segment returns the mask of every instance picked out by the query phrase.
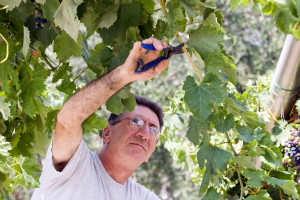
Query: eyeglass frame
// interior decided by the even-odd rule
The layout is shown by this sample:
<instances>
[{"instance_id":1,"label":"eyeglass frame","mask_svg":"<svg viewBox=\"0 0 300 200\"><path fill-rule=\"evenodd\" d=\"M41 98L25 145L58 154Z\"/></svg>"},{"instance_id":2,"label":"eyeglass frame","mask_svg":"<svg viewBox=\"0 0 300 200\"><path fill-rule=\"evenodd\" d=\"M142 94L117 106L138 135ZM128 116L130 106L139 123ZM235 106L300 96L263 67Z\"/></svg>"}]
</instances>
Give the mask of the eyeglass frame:
<instances>
[{"instance_id":1,"label":"eyeglass frame","mask_svg":"<svg viewBox=\"0 0 300 200\"><path fill-rule=\"evenodd\" d=\"M130 119L130 123L129 123L131 128L135 129L136 130L142 130L145 126L146 125L147 125L150 131L151 134L151 128L150 128L151 126L156 128L157 129L157 133L155 135L155 139L158 141L160 139L161 135L160 129L157 126L153 125L150 126L146 121L145 123L145 120L138 116L133 116L135 117L130 116L129 117L125 117L125 118L114 121L108 124L112 125L116 125L118 123L127 119ZM132 128L132 123L131 120L133 119L137 119L137 118L143 121L143 127L140 128L142 129L136 129L133 127Z\"/></svg>"}]
</instances>

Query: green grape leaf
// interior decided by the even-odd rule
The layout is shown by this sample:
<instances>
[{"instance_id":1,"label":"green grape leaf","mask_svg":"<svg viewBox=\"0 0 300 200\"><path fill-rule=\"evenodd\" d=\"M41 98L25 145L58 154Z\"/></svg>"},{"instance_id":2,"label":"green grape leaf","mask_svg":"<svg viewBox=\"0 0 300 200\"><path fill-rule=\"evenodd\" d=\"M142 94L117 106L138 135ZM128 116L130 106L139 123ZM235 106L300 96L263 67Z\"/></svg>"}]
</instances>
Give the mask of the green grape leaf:
<instances>
[{"instance_id":1,"label":"green grape leaf","mask_svg":"<svg viewBox=\"0 0 300 200\"><path fill-rule=\"evenodd\" d=\"M111 60L111 63L108 69L110 71L123 64L128 56L130 51L131 50L123 45L119 45L117 49L113 49L115 50L114 55Z\"/></svg>"},{"instance_id":2,"label":"green grape leaf","mask_svg":"<svg viewBox=\"0 0 300 200\"><path fill-rule=\"evenodd\" d=\"M125 99L129 97L131 94L130 89L131 91L131 89L130 85L123 87L117 94L121 99Z\"/></svg>"},{"instance_id":3,"label":"green grape leaf","mask_svg":"<svg viewBox=\"0 0 300 200\"><path fill-rule=\"evenodd\" d=\"M233 59L224 51L222 45L224 41L225 30L219 26L208 24L203 23L195 30L189 31L190 39L189 46L196 50L201 57L204 62L206 66L212 66L220 68L224 72L225 72L231 82L234 83L236 82L236 74L235 67L233 63Z\"/></svg>"},{"instance_id":4,"label":"green grape leaf","mask_svg":"<svg viewBox=\"0 0 300 200\"><path fill-rule=\"evenodd\" d=\"M267 190L259 190L259 192L257 194L248 196L246 199L247 200L272 200L272 199L268 193Z\"/></svg>"},{"instance_id":5,"label":"green grape leaf","mask_svg":"<svg viewBox=\"0 0 300 200\"><path fill-rule=\"evenodd\" d=\"M207 137L207 133L205 132L208 128L209 130L209 124L203 120L200 120L196 119L192 116L190 116L189 121L187 134L186 135L189 140L190 141L195 145L199 145L200 139L204 139L204 137Z\"/></svg>"},{"instance_id":6,"label":"green grape leaf","mask_svg":"<svg viewBox=\"0 0 300 200\"><path fill-rule=\"evenodd\" d=\"M232 11L236 10L236 8L240 5L241 1L242 0L230 0L230 6Z\"/></svg>"},{"instance_id":7,"label":"green grape leaf","mask_svg":"<svg viewBox=\"0 0 300 200\"><path fill-rule=\"evenodd\" d=\"M262 187L262 182L266 176L265 171L261 170L243 170L242 173L244 176L248 178L247 185L250 187L254 188L258 188Z\"/></svg>"},{"instance_id":8,"label":"green grape leaf","mask_svg":"<svg viewBox=\"0 0 300 200\"><path fill-rule=\"evenodd\" d=\"M5 102L6 98L2 96L0 96L0 113L2 113L2 115L4 119L4 120L8 120L9 117L11 117L10 108L8 108L12 105L9 103L7 103Z\"/></svg>"},{"instance_id":9,"label":"green grape leaf","mask_svg":"<svg viewBox=\"0 0 300 200\"><path fill-rule=\"evenodd\" d=\"M33 81L31 81L28 79L24 79L21 84L21 91L22 91L20 95L23 101L23 105L22 105L24 112L30 116L31 117L33 117L35 113L39 110L39 106L35 98L35 87Z\"/></svg>"},{"instance_id":10,"label":"green grape leaf","mask_svg":"<svg viewBox=\"0 0 300 200\"><path fill-rule=\"evenodd\" d=\"M88 118L84 121L83 125L83 129L84 133L94 133L98 135L98 133L99 131L104 129L108 124L107 120L104 118L99 117L94 113Z\"/></svg>"},{"instance_id":11,"label":"green grape leaf","mask_svg":"<svg viewBox=\"0 0 300 200\"><path fill-rule=\"evenodd\" d=\"M293 24L296 23L296 22L293 17L291 13L290 12L282 11L277 15L276 19L276 23L275 23L278 28L284 33L288 33L292 32L293 28Z\"/></svg>"},{"instance_id":12,"label":"green grape leaf","mask_svg":"<svg viewBox=\"0 0 300 200\"><path fill-rule=\"evenodd\" d=\"M4 190L4 182L6 179L7 178L5 174L1 172L0 173L0 193L4 194L2 193L6 192ZM8 190L7 187L6 190Z\"/></svg>"},{"instance_id":13,"label":"green grape leaf","mask_svg":"<svg viewBox=\"0 0 300 200\"><path fill-rule=\"evenodd\" d=\"M221 199L221 194L217 192L217 191L216 189L211 187L211 188L208 189L207 192L203 198L200 199L204 200L216 200Z\"/></svg>"},{"instance_id":14,"label":"green grape leaf","mask_svg":"<svg viewBox=\"0 0 300 200\"><path fill-rule=\"evenodd\" d=\"M155 6L155 2L152 0L141 0L141 2L143 6L143 7L145 10L146 11L150 13L153 12Z\"/></svg>"},{"instance_id":15,"label":"green grape leaf","mask_svg":"<svg viewBox=\"0 0 300 200\"><path fill-rule=\"evenodd\" d=\"M205 161L206 159L206 164L205 166L206 168L204 176L206 175L208 180L213 177L213 175L217 174L217 170L219 170L222 174L226 168L230 158L232 158L232 154L224 150L217 147L211 146L207 146L201 145L199 151L197 152L197 156L198 162L200 169L204 168ZM208 186L208 182L202 182L202 183L200 187L200 193L202 193L202 194L206 191Z\"/></svg>"},{"instance_id":16,"label":"green grape leaf","mask_svg":"<svg viewBox=\"0 0 300 200\"><path fill-rule=\"evenodd\" d=\"M81 50L83 46L80 40L76 43L67 33L63 31L63 32L61 35L57 36L54 42L54 52L56 52L59 60L65 60L69 58L69 57L73 55L77 57L81 56Z\"/></svg>"},{"instance_id":17,"label":"green grape leaf","mask_svg":"<svg viewBox=\"0 0 300 200\"><path fill-rule=\"evenodd\" d=\"M51 25L51 21L49 21L45 26L44 28L37 31L37 33L38 39L45 48L52 43L55 38L56 38L57 34Z\"/></svg>"},{"instance_id":18,"label":"green grape leaf","mask_svg":"<svg viewBox=\"0 0 300 200\"><path fill-rule=\"evenodd\" d=\"M29 31L27 27L23 26L24 31L23 44L22 51L24 56L26 57L27 54L29 49L30 40Z\"/></svg>"},{"instance_id":19,"label":"green grape leaf","mask_svg":"<svg viewBox=\"0 0 300 200\"><path fill-rule=\"evenodd\" d=\"M79 31L80 27L80 22L77 18L76 16L78 4L79 5L84 1L82 0L75 1L71 0L63 0L54 15L54 21L55 25L60 27L63 30L75 41L77 41ZM63 46L66 47L68 46ZM67 51L69 50L64 50Z\"/></svg>"},{"instance_id":20,"label":"green grape leaf","mask_svg":"<svg viewBox=\"0 0 300 200\"><path fill-rule=\"evenodd\" d=\"M252 157L258 156L259 154L259 152L257 150L258 144L257 146L258 142L255 140L254 140L248 144L244 144L243 149L247 150L249 155Z\"/></svg>"},{"instance_id":21,"label":"green grape leaf","mask_svg":"<svg viewBox=\"0 0 300 200\"><path fill-rule=\"evenodd\" d=\"M59 111L59 109L54 109L56 110L52 110L47 113L47 119L45 124L45 128L47 132L51 132L52 134L52 132L55 128L56 121L57 115Z\"/></svg>"},{"instance_id":22,"label":"green grape leaf","mask_svg":"<svg viewBox=\"0 0 300 200\"><path fill-rule=\"evenodd\" d=\"M292 129L292 127L291 125L286 122L288 121L282 120L278 120L275 124L275 125L272 130L272 132L275 136L276 140L276 146L282 145L286 142L288 137L290 134L290 129Z\"/></svg>"},{"instance_id":23,"label":"green grape leaf","mask_svg":"<svg viewBox=\"0 0 300 200\"><path fill-rule=\"evenodd\" d=\"M46 0L36 0L34 1L40 4L45 4L46 2ZM24 1L25 0L23 0L23 1Z\"/></svg>"},{"instance_id":24,"label":"green grape leaf","mask_svg":"<svg viewBox=\"0 0 300 200\"><path fill-rule=\"evenodd\" d=\"M239 134L239 139L243 140L244 142L248 143L252 142L255 138L253 136L253 131L249 128L246 126L237 126L236 128Z\"/></svg>"},{"instance_id":25,"label":"green grape leaf","mask_svg":"<svg viewBox=\"0 0 300 200\"><path fill-rule=\"evenodd\" d=\"M155 37L159 39L163 39L164 36L168 38L173 38L176 33L176 29L172 28L164 21L160 19L159 19L156 24L155 32L154 33Z\"/></svg>"},{"instance_id":26,"label":"green grape leaf","mask_svg":"<svg viewBox=\"0 0 300 200\"><path fill-rule=\"evenodd\" d=\"M113 113L118 115L122 113L124 109L124 107L122 103L120 98L119 98L117 94L113 95L106 103L106 106L107 110L108 110Z\"/></svg>"},{"instance_id":27,"label":"green grape leaf","mask_svg":"<svg viewBox=\"0 0 300 200\"><path fill-rule=\"evenodd\" d=\"M203 81L199 84L195 81L193 77L189 76L188 76L184 82L183 89L185 92L184 99L187 104L190 108L193 114L196 118L205 118L209 116L212 112L213 107L212 107L214 102L218 104L222 102L224 98L224 94L225 92L223 88L222 87L222 81L216 76L212 74L206 74Z\"/></svg>"},{"instance_id":28,"label":"green grape leaf","mask_svg":"<svg viewBox=\"0 0 300 200\"><path fill-rule=\"evenodd\" d=\"M40 64L42 63L38 63L34 66L34 70L32 72L32 79L31 81L33 82L35 89L35 93L40 96L42 96L43 92L45 91L46 87L44 83L50 74L52 72L49 70L44 68L44 65Z\"/></svg>"},{"instance_id":29,"label":"green grape leaf","mask_svg":"<svg viewBox=\"0 0 300 200\"><path fill-rule=\"evenodd\" d=\"M7 6L9 7L6 8L6 12L11 11L15 8L19 6L22 1L23 0L0 0L0 5Z\"/></svg>"},{"instance_id":30,"label":"green grape leaf","mask_svg":"<svg viewBox=\"0 0 300 200\"><path fill-rule=\"evenodd\" d=\"M283 180L272 177L268 176L270 177L266 177L265 180L268 184L270 184L274 186L286 185L287 183L287 181L285 180Z\"/></svg>"},{"instance_id":31,"label":"green grape leaf","mask_svg":"<svg viewBox=\"0 0 300 200\"><path fill-rule=\"evenodd\" d=\"M39 188L39 179L37 175L34 173L38 172L42 172L42 170L40 168L31 158L27 157L20 156L19 159L19 164L21 168L22 172L22 174L24 177L25 181L31 183L32 186L37 188L38 186Z\"/></svg>"},{"instance_id":32,"label":"green grape leaf","mask_svg":"<svg viewBox=\"0 0 300 200\"><path fill-rule=\"evenodd\" d=\"M112 26L116 21L118 17L117 16L120 5L121 4L117 4L112 6L105 12L105 13L100 16L101 17L97 19L96 24L98 24L98 27L101 28L108 28Z\"/></svg>"},{"instance_id":33,"label":"green grape leaf","mask_svg":"<svg viewBox=\"0 0 300 200\"><path fill-rule=\"evenodd\" d=\"M293 29L292 31L293 36L294 35L297 40L300 40L300 28L296 29L297 30Z\"/></svg>"},{"instance_id":34,"label":"green grape leaf","mask_svg":"<svg viewBox=\"0 0 300 200\"><path fill-rule=\"evenodd\" d=\"M200 15L201 14L200 9L200 5L203 3L196 0L182 0L181 2L186 11L188 15L189 16L196 17Z\"/></svg>"},{"instance_id":35,"label":"green grape leaf","mask_svg":"<svg viewBox=\"0 0 300 200\"><path fill-rule=\"evenodd\" d=\"M130 94L132 95L128 95L130 96L124 99L122 99L122 103L124 104L125 109L129 111L130 112L134 111L134 107L135 108L137 104L135 98L133 94Z\"/></svg>"},{"instance_id":36,"label":"green grape leaf","mask_svg":"<svg viewBox=\"0 0 300 200\"><path fill-rule=\"evenodd\" d=\"M9 150L11 150L12 149L10 143L6 141L4 136L0 135L0 163L5 163L7 159L8 159L10 155Z\"/></svg>"},{"instance_id":37,"label":"green grape leaf","mask_svg":"<svg viewBox=\"0 0 300 200\"><path fill-rule=\"evenodd\" d=\"M64 63L57 69L55 71L52 78L52 82L55 83L60 79L64 79L69 76L68 73L72 72L72 69L68 62Z\"/></svg>"},{"instance_id":38,"label":"green grape leaf","mask_svg":"<svg viewBox=\"0 0 300 200\"><path fill-rule=\"evenodd\" d=\"M234 127L234 118L233 114L229 114L225 119L225 116L222 114L220 114L214 118L215 127L217 131L224 133L228 131Z\"/></svg>"},{"instance_id":39,"label":"green grape leaf","mask_svg":"<svg viewBox=\"0 0 300 200\"><path fill-rule=\"evenodd\" d=\"M256 170L260 169L261 163L257 157L245 156L239 156L235 158L235 160L239 167L242 167L246 169L251 169Z\"/></svg>"},{"instance_id":40,"label":"green grape leaf","mask_svg":"<svg viewBox=\"0 0 300 200\"><path fill-rule=\"evenodd\" d=\"M135 3L121 5L119 9L117 21L111 26L107 29L108 28L102 28L98 31L105 44L112 44L115 39L118 38L123 37L126 33L127 29L130 27L139 25L142 19L142 13L143 9L141 4L135 2Z\"/></svg>"},{"instance_id":41,"label":"green grape leaf","mask_svg":"<svg viewBox=\"0 0 300 200\"><path fill-rule=\"evenodd\" d=\"M277 178L283 180L293 180L293 177L291 173L286 171L280 171L272 170L269 172L269 176L272 177Z\"/></svg>"},{"instance_id":42,"label":"green grape leaf","mask_svg":"<svg viewBox=\"0 0 300 200\"><path fill-rule=\"evenodd\" d=\"M274 2L272 1L268 1L263 7L261 10L262 14L267 15L271 15L274 11Z\"/></svg>"},{"instance_id":43,"label":"green grape leaf","mask_svg":"<svg viewBox=\"0 0 300 200\"><path fill-rule=\"evenodd\" d=\"M36 117L36 122L37 126L33 129L34 134L35 148L36 153L40 154L41 156L45 156L49 145L51 141L51 138L46 135L44 131L44 124L43 120L42 120L40 115Z\"/></svg>"},{"instance_id":44,"label":"green grape leaf","mask_svg":"<svg viewBox=\"0 0 300 200\"><path fill-rule=\"evenodd\" d=\"M251 0L241 0L242 3L245 8L249 5L250 1Z\"/></svg>"},{"instance_id":45,"label":"green grape leaf","mask_svg":"<svg viewBox=\"0 0 300 200\"><path fill-rule=\"evenodd\" d=\"M166 18L169 22L169 26L171 26L176 25L176 29L180 31L180 32L184 32L185 28L186 21L184 8L182 6L180 2L176 1L172 0L174 1L169 1L166 6L169 11L166 15Z\"/></svg>"},{"instance_id":46,"label":"green grape leaf","mask_svg":"<svg viewBox=\"0 0 300 200\"><path fill-rule=\"evenodd\" d=\"M85 26L87 31L87 37L89 37L91 35L99 28L95 21L96 21L96 19L100 16L97 13L93 12L93 8L88 7L86 10L86 12L80 20Z\"/></svg>"},{"instance_id":47,"label":"green grape leaf","mask_svg":"<svg viewBox=\"0 0 300 200\"><path fill-rule=\"evenodd\" d=\"M36 0L34 1L40 4L45 4L46 2L46 0ZM24 1L25 0L23 0L23 1Z\"/></svg>"},{"instance_id":48,"label":"green grape leaf","mask_svg":"<svg viewBox=\"0 0 300 200\"><path fill-rule=\"evenodd\" d=\"M298 1L295 2L295 7L297 11L298 17L300 17L300 2Z\"/></svg>"},{"instance_id":49,"label":"green grape leaf","mask_svg":"<svg viewBox=\"0 0 300 200\"><path fill-rule=\"evenodd\" d=\"M55 0L46 0L46 1L42 6L41 4L42 13L43 11L43 16L45 19L52 20L57 10L60 5L59 1Z\"/></svg>"},{"instance_id":50,"label":"green grape leaf","mask_svg":"<svg viewBox=\"0 0 300 200\"><path fill-rule=\"evenodd\" d=\"M107 46L102 43L98 43L100 44L96 45L95 50L91 51L91 55L88 61L88 64L94 66L103 65L99 67L110 67L112 61L113 53L112 55L112 50L107 47ZM98 71L95 71L92 69L97 75L98 73ZM100 70L101 70L101 68L97 69Z\"/></svg>"},{"instance_id":51,"label":"green grape leaf","mask_svg":"<svg viewBox=\"0 0 300 200\"><path fill-rule=\"evenodd\" d=\"M17 72L12 65L9 64L9 62L5 62L1 64L0 65L0 83L2 83L2 90L9 93L11 85L15 85L19 90L19 81Z\"/></svg>"},{"instance_id":52,"label":"green grape leaf","mask_svg":"<svg viewBox=\"0 0 300 200\"><path fill-rule=\"evenodd\" d=\"M64 77L64 79L63 79L61 84L59 86L55 87L60 91L70 95L73 95L75 90L76 90L76 85L72 80L71 82L72 78L71 80L72 76L72 75L71 73L68 77Z\"/></svg>"},{"instance_id":53,"label":"green grape leaf","mask_svg":"<svg viewBox=\"0 0 300 200\"><path fill-rule=\"evenodd\" d=\"M299 195L296 188L296 184L293 180L289 180L288 179L287 184L278 186L281 187L284 193L290 196L292 196L296 198L297 199L299 199Z\"/></svg>"},{"instance_id":54,"label":"green grape leaf","mask_svg":"<svg viewBox=\"0 0 300 200\"><path fill-rule=\"evenodd\" d=\"M248 126L253 129L259 127L264 126L265 124L264 122L259 119L257 113L250 111L246 111L248 112L241 113L240 115L247 125Z\"/></svg>"}]
</instances>

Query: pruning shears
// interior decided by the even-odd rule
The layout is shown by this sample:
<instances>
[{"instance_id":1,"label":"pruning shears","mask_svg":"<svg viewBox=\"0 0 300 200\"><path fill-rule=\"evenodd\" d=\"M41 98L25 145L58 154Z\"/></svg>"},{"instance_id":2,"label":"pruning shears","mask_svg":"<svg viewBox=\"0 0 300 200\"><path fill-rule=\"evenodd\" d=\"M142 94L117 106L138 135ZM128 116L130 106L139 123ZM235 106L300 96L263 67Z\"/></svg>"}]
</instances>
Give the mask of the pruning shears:
<instances>
[{"instance_id":1,"label":"pruning shears","mask_svg":"<svg viewBox=\"0 0 300 200\"><path fill-rule=\"evenodd\" d=\"M156 66L163 60L168 59L175 54L182 54L183 52L183 51L182 47L189 42L184 42L186 43L182 43L175 47L170 45L162 50L163 51L163 55L152 61L146 64L143 63L145 62L141 59L140 58L137 62L137 65L135 71L135 73L140 73L148 70ZM151 50L157 51L155 47L153 45L141 43L142 48L147 49L146 54Z\"/></svg>"}]
</instances>

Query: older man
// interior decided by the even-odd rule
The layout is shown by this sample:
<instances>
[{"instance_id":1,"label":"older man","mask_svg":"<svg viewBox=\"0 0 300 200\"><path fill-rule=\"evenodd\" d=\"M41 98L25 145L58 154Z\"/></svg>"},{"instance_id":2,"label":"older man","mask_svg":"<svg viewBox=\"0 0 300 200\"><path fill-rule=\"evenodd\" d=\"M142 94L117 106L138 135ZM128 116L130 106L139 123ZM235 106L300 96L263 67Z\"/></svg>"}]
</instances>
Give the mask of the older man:
<instances>
[{"instance_id":1,"label":"older man","mask_svg":"<svg viewBox=\"0 0 300 200\"><path fill-rule=\"evenodd\" d=\"M109 120L109 125L103 130L103 138L104 144L102 150L98 153L89 151L85 143L82 139L82 123L114 94L128 84L137 80L148 80L153 78L160 74L169 64L169 60L164 60L155 67L147 71L138 74L134 72L138 59L142 58L146 63L157 58L161 50L168 45L164 42L154 38L150 38L143 41L143 43L152 44L159 51L152 51L145 55L146 50L141 47L141 42L136 42L124 64L118 67L109 73L90 83L67 101L58 114L56 126L52 140L46 156L43 168L43 172L40 178L41 187L35 190L32 199L35 200L94 200L98 199L113 200L154 200L159 198L157 196L142 186L130 180L130 176L143 162L147 162L154 151L156 143L159 138L159 133L160 129L163 124L161 108L156 104L144 98L136 97L138 104L133 112L124 111L120 116L112 115Z\"/></svg>"}]
</instances>

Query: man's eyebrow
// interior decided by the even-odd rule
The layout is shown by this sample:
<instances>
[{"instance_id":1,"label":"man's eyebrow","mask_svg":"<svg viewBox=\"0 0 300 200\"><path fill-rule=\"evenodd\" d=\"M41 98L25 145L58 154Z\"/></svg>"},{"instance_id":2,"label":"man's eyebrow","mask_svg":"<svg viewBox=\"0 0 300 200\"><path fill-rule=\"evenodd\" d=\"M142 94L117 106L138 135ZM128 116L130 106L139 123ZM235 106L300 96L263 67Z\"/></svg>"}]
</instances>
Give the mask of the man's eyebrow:
<instances>
[{"instance_id":1,"label":"man's eyebrow","mask_svg":"<svg viewBox=\"0 0 300 200\"><path fill-rule=\"evenodd\" d=\"M140 114L135 114L137 115L127 116L130 117L139 117L145 121L151 126L155 126L155 127L159 128L160 125L159 124L158 122L158 127L154 122L150 121L149 122L150 118L147 119L147 120L143 118L145 117Z\"/></svg>"}]
</instances>

